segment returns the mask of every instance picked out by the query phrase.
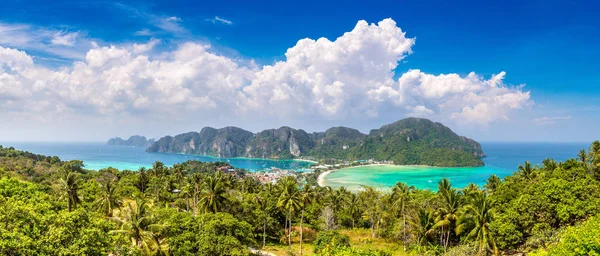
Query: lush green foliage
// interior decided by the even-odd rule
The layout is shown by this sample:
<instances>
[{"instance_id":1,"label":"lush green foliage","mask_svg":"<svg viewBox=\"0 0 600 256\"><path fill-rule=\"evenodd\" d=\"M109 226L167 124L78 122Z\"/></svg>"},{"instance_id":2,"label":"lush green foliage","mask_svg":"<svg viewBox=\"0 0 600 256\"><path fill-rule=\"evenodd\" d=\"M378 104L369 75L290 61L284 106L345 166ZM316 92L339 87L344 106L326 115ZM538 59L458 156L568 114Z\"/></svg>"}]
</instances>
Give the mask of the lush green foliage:
<instances>
[{"instance_id":1,"label":"lush green foliage","mask_svg":"<svg viewBox=\"0 0 600 256\"><path fill-rule=\"evenodd\" d=\"M443 166L455 167L460 166L480 166L484 164L480 158L483 154L480 144L472 140L458 135L442 124L419 118L407 118L371 131L369 135L361 134L358 130L344 127L333 127L324 132L310 134L304 131L286 127L261 131L255 135L239 128L231 127L216 129L208 127L203 129L200 133L192 132L181 134L174 137L169 136L162 138L148 148L148 152L170 152L204 154L223 157L246 157L291 159L299 156L322 160L332 159L345 160L363 160L370 159L392 161L396 164Z\"/></svg>"},{"instance_id":2,"label":"lush green foliage","mask_svg":"<svg viewBox=\"0 0 600 256\"><path fill-rule=\"evenodd\" d=\"M316 253L322 253L325 251L334 252L332 251L341 250L350 247L350 240L349 236L341 234L335 231L325 231L318 234L314 243L315 244L314 251Z\"/></svg>"},{"instance_id":3,"label":"lush green foliage","mask_svg":"<svg viewBox=\"0 0 600 256\"><path fill-rule=\"evenodd\" d=\"M547 250L541 250L534 255L600 255L600 216L596 216L581 224L568 228L558 235L559 242L550 245Z\"/></svg>"},{"instance_id":4,"label":"lush green foliage","mask_svg":"<svg viewBox=\"0 0 600 256\"><path fill-rule=\"evenodd\" d=\"M447 127L439 123L435 123L425 119L413 118L408 118L392 124L386 125L379 129L372 130L363 142L357 147L352 149L352 157L359 159L364 159L373 158L377 160L392 160L395 164L416 165L445 166L453 167L460 166L480 166L484 164L479 157L483 155L480 145L474 141L457 135Z\"/></svg>"},{"instance_id":5,"label":"lush green foliage","mask_svg":"<svg viewBox=\"0 0 600 256\"><path fill-rule=\"evenodd\" d=\"M580 152L578 158L562 162L546 159L541 166L524 163L514 174L503 179L492 175L482 189L473 184L461 189L453 187L449 180L444 179L439 182L437 191L421 190L399 183L389 191L366 187L357 192L340 189L303 186L293 177L282 178L275 184L260 184L240 171L230 174L217 171L224 163L205 163L190 161L168 167L157 161L152 168L135 171L121 171L111 168L95 171L85 170L82 161L62 161L55 157L47 157L0 147L0 255L249 255L251 247L264 247L267 243L284 244L290 248L297 243L302 254L302 244L310 243L316 253L322 255L387 255L394 250L410 253L459 255L538 251L543 254L594 255L600 247L598 217L592 217L600 213L600 142L594 142L588 151ZM361 240L362 244L372 243L374 239L385 239L399 245L395 248L357 249L348 237L337 232L344 229L348 231L361 230L371 235Z\"/></svg>"}]
</instances>

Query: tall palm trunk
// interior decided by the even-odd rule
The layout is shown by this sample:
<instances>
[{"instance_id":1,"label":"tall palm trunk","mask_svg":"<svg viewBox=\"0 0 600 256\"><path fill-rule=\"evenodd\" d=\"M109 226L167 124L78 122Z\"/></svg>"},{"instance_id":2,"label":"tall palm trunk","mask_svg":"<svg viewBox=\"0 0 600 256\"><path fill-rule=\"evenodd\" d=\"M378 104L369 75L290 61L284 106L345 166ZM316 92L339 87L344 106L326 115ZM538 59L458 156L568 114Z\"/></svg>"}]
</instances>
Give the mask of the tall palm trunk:
<instances>
[{"instance_id":1,"label":"tall palm trunk","mask_svg":"<svg viewBox=\"0 0 600 256\"><path fill-rule=\"evenodd\" d=\"M301 213L300 230L300 255L302 255L302 251L303 229L303 218L304 210L303 208Z\"/></svg>"},{"instance_id":2,"label":"tall palm trunk","mask_svg":"<svg viewBox=\"0 0 600 256\"><path fill-rule=\"evenodd\" d=\"M406 250L406 214L404 212L404 204L402 208L403 222L403 248L405 252Z\"/></svg>"},{"instance_id":3,"label":"tall palm trunk","mask_svg":"<svg viewBox=\"0 0 600 256\"><path fill-rule=\"evenodd\" d=\"M375 234L374 229L375 224L374 221L371 221L371 230L372 238L375 238Z\"/></svg>"},{"instance_id":4,"label":"tall palm trunk","mask_svg":"<svg viewBox=\"0 0 600 256\"><path fill-rule=\"evenodd\" d=\"M289 212L288 214L289 218L288 216L289 221L288 230L288 243L291 251L291 232L292 228L291 211L291 207L290 207L288 212Z\"/></svg>"},{"instance_id":5,"label":"tall palm trunk","mask_svg":"<svg viewBox=\"0 0 600 256\"><path fill-rule=\"evenodd\" d=\"M288 222L289 224L288 219L289 215L287 214L286 213L285 217L284 232L288 232Z\"/></svg>"},{"instance_id":6,"label":"tall palm trunk","mask_svg":"<svg viewBox=\"0 0 600 256\"><path fill-rule=\"evenodd\" d=\"M194 196L193 200L194 204L194 214L193 212L194 217L196 217L198 212L198 198L199 190L196 185L194 189L194 193L193 197Z\"/></svg>"},{"instance_id":7,"label":"tall palm trunk","mask_svg":"<svg viewBox=\"0 0 600 256\"><path fill-rule=\"evenodd\" d=\"M186 211L189 212L190 205L189 200L189 196L190 195L186 194Z\"/></svg>"},{"instance_id":8,"label":"tall palm trunk","mask_svg":"<svg viewBox=\"0 0 600 256\"><path fill-rule=\"evenodd\" d=\"M451 230L449 226L448 229L445 243L444 248L446 250L447 250L450 236L450 232Z\"/></svg>"},{"instance_id":9,"label":"tall palm trunk","mask_svg":"<svg viewBox=\"0 0 600 256\"><path fill-rule=\"evenodd\" d=\"M442 229L440 233L440 246L444 246L444 241L443 243L444 239L444 233L445 235L444 231L444 227L442 225Z\"/></svg>"},{"instance_id":10,"label":"tall palm trunk","mask_svg":"<svg viewBox=\"0 0 600 256\"><path fill-rule=\"evenodd\" d=\"M265 216L263 223L263 239L262 248L264 248L266 243L266 231L267 217Z\"/></svg>"}]
</instances>

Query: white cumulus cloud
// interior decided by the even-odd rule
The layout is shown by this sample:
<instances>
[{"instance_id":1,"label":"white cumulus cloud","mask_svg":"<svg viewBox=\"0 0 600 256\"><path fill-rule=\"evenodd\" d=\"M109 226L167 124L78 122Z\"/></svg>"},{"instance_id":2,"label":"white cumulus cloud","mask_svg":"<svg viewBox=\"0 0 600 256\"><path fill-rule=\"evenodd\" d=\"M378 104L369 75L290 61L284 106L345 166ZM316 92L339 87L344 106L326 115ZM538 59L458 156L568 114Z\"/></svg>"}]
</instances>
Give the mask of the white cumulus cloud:
<instances>
[{"instance_id":1,"label":"white cumulus cloud","mask_svg":"<svg viewBox=\"0 0 600 256\"><path fill-rule=\"evenodd\" d=\"M14 47L0 47L0 118L4 120L44 117L56 121L54 117L81 116L115 120L137 118L144 120L198 120L217 119L232 122L251 117L279 124L291 119L322 120L371 120L385 115L398 119L408 116L422 116L442 120L483 124L510 119L511 112L532 105L529 92L523 90L523 85L511 86L504 83L504 71L486 79L474 73L463 76L456 74L428 74L416 69L400 74L393 73L399 63L409 55L416 41L405 34L392 19L385 19L374 25L360 20L353 29L333 40L325 38L300 40L286 51L284 60L259 68L253 61L227 57L213 52L210 45L193 42L180 43L170 50L160 51L154 48L161 41L153 38L142 44L109 45L101 46L95 45L85 53L85 57L69 66L55 70L35 63L34 58L25 52Z\"/></svg>"}]
</instances>

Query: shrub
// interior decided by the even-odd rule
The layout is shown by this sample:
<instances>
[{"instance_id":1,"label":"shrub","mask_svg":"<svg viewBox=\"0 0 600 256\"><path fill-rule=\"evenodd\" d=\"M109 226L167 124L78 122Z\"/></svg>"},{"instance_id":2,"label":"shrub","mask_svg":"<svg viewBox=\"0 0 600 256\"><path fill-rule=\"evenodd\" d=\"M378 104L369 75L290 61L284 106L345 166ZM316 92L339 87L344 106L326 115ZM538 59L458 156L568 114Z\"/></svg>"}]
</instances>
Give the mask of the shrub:
<instances>
[{"instance_id":1,"label":"shrub","mask_svg":"<svg viewBox=\"0 0 600 256\"><path fill-rule=\"evenodd\" d=\"M314 243L315 247L314 248L314 252L318 254L325 250L335 250L350 247L350 240L349 236L341 234L335 231L324 231L318 233L316 239Z\"/></svg>"}]
</instances>

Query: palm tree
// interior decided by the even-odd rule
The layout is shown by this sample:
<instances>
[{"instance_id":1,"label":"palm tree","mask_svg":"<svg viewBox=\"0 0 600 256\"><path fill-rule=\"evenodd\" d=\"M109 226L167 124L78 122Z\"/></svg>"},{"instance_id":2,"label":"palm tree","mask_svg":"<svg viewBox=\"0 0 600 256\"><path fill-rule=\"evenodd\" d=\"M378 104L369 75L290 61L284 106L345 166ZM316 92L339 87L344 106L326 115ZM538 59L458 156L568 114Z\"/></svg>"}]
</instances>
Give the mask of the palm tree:
<instances>
[{"instance_id":1,"label":"palm tree","mask_svg":"<svg viewBox=\"0 0 600 256\"><path fill-rule=\"evenodd\" d=\"M68 211L71 212L73 208L75 208L81 201L78 195L78 173L70 169L72 168L66 168L63 170L62 177L60 183L61 188L65 194L65 196L67 199Z\"/></svg>"},{"instance_id":2,"label":"palm tree","mask_svg":"<svg viewBox=\"0 0 600 256\"><path fill-rule=\"evenodd\" d=\"M489 228L489 224L493 219L493 215L491 202L486 193L478 192L473 195L472 204L466 206L464 213L459 219L457 223L456 232L457 234L461 234L467 232L466 239L475 239L478 244L479 249L478 251L478 255L482 255L485 246L490 246L496 256L497 252L497 248Z\"/></svg>"},{"instance_id":3,"label":"palm tree","mask_svg":"<svg viewBox=\"0 0 600 256\"><path fill-rule=\"evenodd\" d=\"M170 249L168 243L168 239L163 235L163 231L166 227L165 225L157 224L151 224L146 228L149 230L144 231L142 236L144 242L143 251L145 255L164 256L170 255Z\"/></svg>"},{"instance_id":4,"label":"palm tree","mask_svg":"<svg viewBox=\"0 0 600 256\"><path fill-rule=\"evenodd\" d=\"M263 192L270 196L276 194L277 188L273 183L267 183L262 186L263 190Z\"/></svg>"},{"instance_id":5,"label":"palm tree","mask_svg":"<svg viewBox=\"0 0 600 256\"><path fill-rule=\"evenodd\" d=\"M355 193L351 193L346 197L345 204L345 208L348 213L351 217L352 221L352 227L354 230L355 224L355 219L357 214L361 212L361 203L360 197L358 197Z\"/></svg>"},{"instance_id":6,"label":"palm tree","mask_svg":"<svg viewBox=\"0 0 600 256\"><path fill-rule=\"evenodd\" d=\"M167 170L165 169L167 169L162 162L158 161L157 161L155 162L154 162L152 167L150 171L152 175L156 177L160 176L164 176L165 173L166 175Z\"/></svg>"},{"instance_id":7,"label":"palm tree","mask_svg":"<svg viewBox=\"0 0 600 256\"><path fill-rule=\"evenodd\" d=\"M186 167L182 164L174 164L172 168L173 172L174 175L177 180L177 181L180 186L183 180L184 182L184 177L186 173L185 168Z\"/></svg>"},{"instance_id":8,"label":"palm tree","mask_svg":"<svg viewBox=\"0 0 600 256\"><path fill-rule=\"evenodd\" d=\"M291 250L291 234L292 216L292 212L300 208L301 203L299 194L297 181L293 177L289 177L289 176L284 179L280 180L280 190L281 194L279 197L277 205L281 208L287 210L286 221L286 225L288 228L288 243ZM289 225L287 224L289 220Z\"/></svg>"},{"instance_id":9,"label":"palm tree","mask_svg":"<svg viewBox=\"0 0 600 256\"><path fill-rule=\"evenodd\" d=\"M258 207L260 211L260 214L263 220L263 235L262 248L264 248L266 243L266 230L268 214L269 206L269 194L263 192L258 195L257 194L254 198L254 202Z\"/></svg>"},{"instance_id":10,"label":"palm tree","mask_svg":"<svg viewBox=\"0 0 600 256\"><path fill-rule=\"evenodd\" d=\"M416 230L417 236L417 240L420 245L423 245L423 243L428 237L432 237L435 231L434 227L435 223L435 213L433 210L423 206L419 208L416 214L410 223L414 230Z\"/></svg>"},{"instance_id":11,"label":"palm tree","mask_svg":"<svg viewBox=\"0 0 600 256\"><path fill-rule=\"evenodd\" d=\"M451 234L450 232L452 228L455 224L458 218L458 213L461 205L460 204L461 200L459 191L452 188L450 183L444 179L439 182L440 191L438 191L441 197L441 206L438 210L438 219L434 227L437 228L441 228L442 232L441 231L440 241L446 251L448 245Z\"/></svg>"},{"instance_id":12,"label":"palm tree","mask_svg":"<svg viewBox=\"0 0 600 256\"><path fill-rule=\"evenodd\" d=\"M360 200L364 203L365 211L364 213L365 217L369 219L370 224L371 228L371 232L372 238L375 238L375 227L379 224L381 216L382 209L381 204L381 192L377 190L371 186L363 186L363 190L360 192L359 196L363 198Z\"/></svg>"},{"instance_id":13,"label":"palm tree","mask_svg":"<svg viewBox=\"0 0 600 256\"><path fill-rule=\"evenodd\" d=\"M592 144L589 151L590 156L588 157L590 162L590 169L598 179L598 175L600 175L600 141L596 140Z\"/></svg>"},{"instance_id":14,"label":"palm tree","mask_svg":"<svg viewBox=\"0 0 600 256\"><path fill-rule=\"evenodd\" d=\"M201 204L205 210L205 212L210 211L213 213L220 212L228 200L227 193L228 186L227 188L227 183L224 179L222 172L216 172L215 174L210 176L205 179L199 202L200 206Z\"/></svg>"},{"instance_id":15,"label":"palm tree","mask_svg":"<svg viewBox=\"0 0 600 256\"><path fill-rule=\"evenodd\" d=\"M122 223L120 229L111 231L111 233L123 234L129 237L134 245L143 250L144 254L149 255L169 255L169 249L166 238L162 235L165 225L155 223L155 218L148 215L148 207L143 199L136 199L135 203L129 203L123 219L118 219L116 220Z\"/></svg>"},{"instance_id":16,"label":"palm tree","mask_svg":"<svg viewBox=\"0 0 600 256\"><path fill-rule=\"evenodd\" d=\"M471 182L463 189L463 194L468 197L472 196L473 194L478 192L480 191L479 186Z\"/></svg>"},{"instance_id":17,"label":"palm tree","mask_svg":"<svg viewBox=\"0 0 600 256\"><path fill-rule=\"evenodd\" d=\"M406 251L406 213L405 209L411 193L415 187L409 187L406 183L398 182L392 189L393 205L400 207L400 212L403 217L403 243L404 251Z\"/></svg>"},{"instance_id":18,"label":"palm tree","mask_svg":"<svg viewBox=\"0 0 600 256\"><path fill-rule=\"evenodd\" d=\"M546 172L550 172L554 170L558 167L558 165L554 159L547 158L542 161L542 166L543 168Z\"/></svg>"},{"instance_id":19,"label":"palm tree","mask_svg":"<svg viewBox=\"0 0 600 256\"><path fill-rule=\"evenodd\" d=\"M341 187L337 190L335 190L330 187L326 187L325 192L325 206L329 206L332 209L333 213L333 219L335 224L336 222L336 214L341 206L344 200L346 192L348 191L344 188L346 187Z\"/></svg>"},{"instance_id":20,"label":"palm tree","mask_svg":"<svg viewBox=\"0 0 600 256\"><path fill-rule=\"evenodd\" d=\"M486 191L486 192L491 193L495 192L501 181L501 180L497 175L493 174L487 179L486 185L485 183L484 187Z\"/></svg>"},{"instance_id":21,"label":"palm tree","mask_svg":"<svg viewBox=\"0 0 600 256\"><path fill-rule=\"evenodd\" d=\"M101 197L95 201L95 205L105 213L107 217L112 217L113 213L113 209L120 207L122 202L120 197L118 195L118 188L117 184L116 179L113 175L110 174L105 176L98 180L99 185L102 192Z\"/></svg>"},{"instance_id":22,"label":"palm tree","mask_svg":"<svg viewBox=\"0 0 600 256\"><path fill-rule=\"evenodd\" d=\"M305 211L306 206L312 203L315 197L316 192L314 191L310 185L306 184L305 184L300 192L299 196L301 207L301 211L300 232L300 255L302 255L303 230L304 211Z\"/></svg>"},{"instance_id":23,"label":"palm tree","mask_svg":"<svg viewBox=\"0 0 600 256\"><path fill-rule=\"evenodd\" d=\"M532 168L531 163L528 161L527 161L523 164L525 165L519 165L518 170L521 176L525 178L525 179L529 181L529 180L533 179L534 175L534 168Z\"/></svg>"},{"instance_id":24,"label":"palm tree","mask_svg":"<svg viewBox=\"0 0 600 256\"><path fill-rule=\"evenodd\" d=\"M578 154L579 159L581 164L585 167L588 163L588 155L584 149L581 149Z\"/></svg>"},{"instance_id":25,"label":"palm tree","mask_svg":"<svg viewBox=\"0 0 600 256\"><path fill-rule=\"evenodd\" d=\"M146 190L149 182L149 179L146 172L146 168L142 167L141 167L138 172L139 177L137 183L136 182L136 186L143 194Z\"/></svg>"},{"instance_id":26,"label":"palm tree","mask_svg":"<svg viewBox=\"0 0 600 256\"><path fill-rule=\"evenodd\" d=\"M447 195L448 193L452 188L451 182L446 178L444 178L438 182L438 193L439 193L443 195Z\"/></svg>"},{"instance_id":27,"label":"palm tree","mask_svg":"<svg viewBox=\"0 0 600 256\"><path fill-rule=\"evenodd\" d=\"M193 194L192 192L193 198L193 205L194 203L193 212L194 216L197 216L198 211L199 199L200 196L202 192L202 188L204 184L204 180L205 178L203 174L197 172L192 175L192 176Z\"/></svg>"},{"instance_id":28,"label":"palm tree","mask_svg":"<svg viewBox=\"0 0 600 256\"><path fill-rule=\"evenodd\" d=\"M600 163L600 141L597 140L593 142L589 150L592 156L590 159L592 162L592 163L596 164Z\"/></svg>"},{"instance_id":29,"label":"palm tree","mask_svg":"<svg viewBox=\"0 0 600 256\"><path fill-rule=\"evenodd\" d=\"M148 190L154 194L157 205L160 204L161 198L166 198L166 194L162 193L165 192L170 192L170 184L171 184L168 176L155 176L150 179L150 184L149 182Z\"/></svg>"},{"instance_id":30,"label":"palm tree","mask_svg":"<svg viewBox=\"0 0 600 256\"><path fill-rule=\"evenodd\" d=\"M143 238L144 233L150 224L147 214L147 206L144 200L136 199L135 203L129 203L125 212L124 220L118 220L122 223L120 229L111 231L113 233L118 233L127 235L131 239L133 244L141 248L143 244Z\"/></svg>"},{"instance_id":31,"label":"palm tree","mask_svg":"<svg viewBox=\"0 0 600 256\"><path fill-rule=\"evenodd\" d=\"M253 178L249 176L247 176L242 179L237 180L238 186L242 187L241 188L241 192L242 196L246 194L247 193L254 193L257 189L257 188L260 184Z\"/></svg>"},{"instance_id":32,"label":"palm tree","mask_svg":"<svg viewBox=\"0 0 600 256\"><path fill-rule=\"evenodd\" d=\"M193 188L190 179L186 177L184 180L184 184L181 188L180 195L181 197L185 197L186 207L186 211L189 212L190 210L190 199L189 201L190 196L193 196Z\"/></svg>"}]
</instances>

